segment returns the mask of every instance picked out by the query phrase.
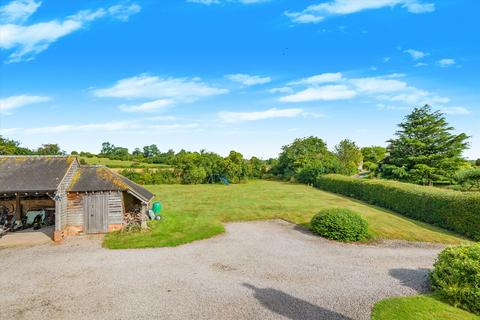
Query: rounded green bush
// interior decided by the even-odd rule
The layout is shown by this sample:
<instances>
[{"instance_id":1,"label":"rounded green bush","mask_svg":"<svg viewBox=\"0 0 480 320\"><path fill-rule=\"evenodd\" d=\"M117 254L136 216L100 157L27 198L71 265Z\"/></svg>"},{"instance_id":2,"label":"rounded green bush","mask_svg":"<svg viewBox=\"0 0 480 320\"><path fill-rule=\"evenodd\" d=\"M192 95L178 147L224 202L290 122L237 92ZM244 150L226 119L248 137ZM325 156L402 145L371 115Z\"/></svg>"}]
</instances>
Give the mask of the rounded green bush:
<instances>
[{"instance_id":1,"label":"rounded green bush","mask_svg":"<svg viewBox=\"0 0 480 320\"><path fill-rule=\"evenodd\" d=\"M315 233L329 239L341 241L361 241L367 239L369 235L367 221L354 211L342 208L333 208L329 209L325 209L313 217L311 221L311 230Z\"/></svg>"},{"instance_id":2,"label":"rounded green bush","mask_svg":"<svg viewBox=\"0 0 480 320\"><path fill-rule=\"evenodd\" d=\"M480 314L480 243L475 245L454 247L444 249L439 255L437 260L434 265L434 269L430 276L432 288L450 303L457 307L459 307L474 313Z\"/></svg>"}]
</instances>

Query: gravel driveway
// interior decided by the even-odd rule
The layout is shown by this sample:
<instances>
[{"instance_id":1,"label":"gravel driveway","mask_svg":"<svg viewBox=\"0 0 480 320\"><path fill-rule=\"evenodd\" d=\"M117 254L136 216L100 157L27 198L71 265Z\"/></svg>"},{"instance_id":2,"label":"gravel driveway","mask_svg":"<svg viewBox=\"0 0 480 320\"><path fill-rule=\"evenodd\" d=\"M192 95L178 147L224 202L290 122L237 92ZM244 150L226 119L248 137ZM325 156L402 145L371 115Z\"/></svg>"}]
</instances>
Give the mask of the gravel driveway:
<instances>
[{"instance_id":1,"label":"gravel driveway","mask_svg":"<svg viewBox=\"0 0 480 320\"><path fill-rule=\"evenodd\" d=\"M58 245L47 245L28 248L0 250L0 318L5 319L243 319L369 319L371 307L377 301L386 297L413 294L426 290L426 273L441 248L433 246L411 246L392 242L376 245L346 245L324 240L283 221L228 223L226 234L180 247L138 250L108 250L101 248L99 240L77 239Z\"/></svg>"}]
</instances>

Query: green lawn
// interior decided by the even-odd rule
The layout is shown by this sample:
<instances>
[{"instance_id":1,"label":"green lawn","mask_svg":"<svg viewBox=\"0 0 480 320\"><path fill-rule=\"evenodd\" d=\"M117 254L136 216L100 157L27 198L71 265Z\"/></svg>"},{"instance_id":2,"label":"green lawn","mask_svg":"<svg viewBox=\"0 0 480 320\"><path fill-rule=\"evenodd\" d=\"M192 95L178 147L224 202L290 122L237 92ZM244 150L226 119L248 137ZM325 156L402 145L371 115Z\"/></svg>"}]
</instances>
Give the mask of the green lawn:
<instances>
[{"instance_id":1,"label":"green lawn","mask_svg":"<svg viewBox=\"0 0 480 320\"><path fill-rule=\"evenodd\" d=\"M303 185L261 180L241 184L228 186L220 185L163 185L147 186L163 204L162 221L151 222L151 231L140 233L109 233L105 239L105 246L109 248L136 248L174 246L211 237L224 231L223 222L281 218L297 224L307 225L313 215L325 208L334 207L345 207L356 211L367 219L374 239L399 239L413 241L436 242L450 244L457 244L468 241L447 231L403 217L386 210L345 197L323 191Z\"/></svg>"},{"instance_id":2,"label":"green lawn","mask_svg":"<svg viewBox=\"0 0 480 320\"><path fill-rule=\"evenodd\" d=\"M372 313L372 320L480 320L480 317L463 310L454 307L445 303L431 295L424 296L402 297L383 300L377 303L374 307Z\"/></svg>"},{"instance_id":3,"label":"green lawn","mask_svg":"<svg viewBox=\"0 0 480 320\"><path fill-rule=\"evenodd\" d=\"M92 165L102 165L107 166L111 168L129 168L133 166L139 168L137 167L146 168L168 168L168 165L160 164L154 164L139 162L130 161L116 160L111 160L106 158L92 157L79 157L80 160L85 160L87 164Z\"/></svg>"}]
</instances>

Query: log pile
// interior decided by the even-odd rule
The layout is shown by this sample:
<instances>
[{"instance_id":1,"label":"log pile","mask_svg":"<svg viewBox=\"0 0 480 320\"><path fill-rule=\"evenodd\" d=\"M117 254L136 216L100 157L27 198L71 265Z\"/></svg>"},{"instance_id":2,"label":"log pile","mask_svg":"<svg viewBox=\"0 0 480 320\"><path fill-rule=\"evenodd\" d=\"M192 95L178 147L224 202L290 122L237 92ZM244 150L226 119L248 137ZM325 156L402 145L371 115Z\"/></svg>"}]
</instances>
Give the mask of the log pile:
<instances>
[{"instance_id":1,"label":"log pile","mask_svg":"<svg viewBox=\"0 0 480 320\"><path fill-rule=\"evenodd\" d=\"M148 228L146 223L148 219L146 215L140 211L139 207L124 213L123 220L124 220L123 229L125 231L136 231Z\"/></svg>"}]
</instances>

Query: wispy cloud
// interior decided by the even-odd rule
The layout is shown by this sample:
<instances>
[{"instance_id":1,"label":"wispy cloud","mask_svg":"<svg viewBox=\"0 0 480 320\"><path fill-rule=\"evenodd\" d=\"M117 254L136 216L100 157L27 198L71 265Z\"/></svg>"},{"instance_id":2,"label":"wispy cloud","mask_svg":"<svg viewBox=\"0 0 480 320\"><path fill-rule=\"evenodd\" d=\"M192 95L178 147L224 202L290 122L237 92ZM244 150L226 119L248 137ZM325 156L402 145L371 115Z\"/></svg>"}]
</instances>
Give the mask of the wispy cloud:
<instances>
[{"instance_id":1,"label":"wispy cloud","mask_svg":"<svg viewBox=\"0 0 480 320\"><path fill-rule=\"evenodd\" d=\"M416 67L421 67L428 66L428 64L427 63L419 62L414 65Z\"/></svg>"},{"instance_id":2,"label":"wispy cloud","mask_svg":"<svg viewBox=\"0 0 480 320\"><path fill-rule=\"evenodd\" d=\"M124 104L119 106L119 109L126 112L150 112L155 111L162 110L170 106L174 105L175 101L170 99L159 99L157 100L151 101L135 105L128 105Z\"/></svg>"},{"instance_id":3,"label":"wispy cloud","mask_svg":"<svg viewBox=\"0 0 480 320\"><path fill-rule=\"evenodd\" d=\"M120 4L105 8L100 8L92 10L83 10L65 18L36 23L28 25L24 23L37 10L41 3L36 1L22 1L16 0L0 8L0 49L12 51L8 58L7 63L33 60L36 55L48 49L51 44L68 35L83 28L89 23L97 19L109 17L116 20L127 21L130 16L140 12L141 8L138 4Z\"/></svg>"},{"instance_id":4,"label":"wispy cloud","mask_svg":"<svg viewBox=\"0 0 480 320\"><path fill-rule=\"evenodd\" d=\"M255 85L264 84L271 82L271 78L269 77L264 77L256 75L242 74L231 74L226 76L226 78L232 81L240 83L246 86L251 86Z\"/></svg>"},{"instance_id":5,"label":"wispy cloud","mask_svg":"<svg viewBox=\"0 0 480 320\"><path fill-rule=\"evenodd\" d=\"M19 95L15 96L12 96L5 98L0 99L0 113L6 114L10 114L13 110L21 107L29 105L42 103L47 102L53 100L49 97L45 96L23 95Z\"/></svg>"},{"instance_id":6,"label":"wispy cloud","mask_svg":"<svg viewBox=\"0 0 480 320\"><path fill-rule=\"evenodd\" d=\"M292 91L294 90L290 87L275 87L277 88L272 88L268 90L269 93L276 94L280 93L282 94L286 94L294 92Z\"/></svg>"},{"instance_id":7,"label":"wispy cloud","mask_svg":"<svg viewBox=\"0 0 480 320\"><path fill-rule=\"evenodd\" d=\"M325 73L313 76L295 81L289 83L289 85L307 85L305 84L312 85L328 83L338 82L342 80L342 73L338 72L336 73Z\"/></svg>"},{"instance_id":8,"label":"wispy cloud","mask_svg":"<svg viewBox=\"0 0 480 320\"><path fill-rule=\"evenodd\" d=\"M136 76L119 80L112 86L110 87L93 90L93 94L98 97L105 98L114 98L134 100L142 99L147 100L140 103L132 104L123 104L118 107L125 112L149 112L161 110L167 107L172 106L178 103L187 103L197 101L198 99L215 96L228 93L227 89L218 88L207 84L199 78L164 78L157 76L143 74Z\"/></svg>"},{"instance_id":9,"label":"wispy cloud","mask_svg":"<svg viewBox=\"0 0 480 320\"><path fill-rule=\"evenodd\" d=\"M287 96L282 97L278 100L281 102L296 103L302 102L319 101L329 101L350 99L356 96L358 93L344 85L325 85L327 86L316 87L312 87Z\"/></svg>"},{"instance_id":10,"label":"wispy cloud","mask_svg":"<svg viewBox=\"0 0 480 320\"><path fill-rule=\"evenodd\" d=\"M450 67L456 64L456 61L453 59L449 58L445 58L437 61L438 65L443 68Z\"/></svg>"},{"instance_id":11,"label":"wispy cloud","mask_svg":"<svg viewBox=\"0 0 480 320\"><path fill-rule=\"evenodd\" d=\"M406 89L408 85L406 82L395 79L386 79L382 77L366 77L364 78L355 78L350 80L350 83L355 87L357 91L367 93L382 93L397 92Z\"/></svg>"},{"instance_id":12,"label":"wispy cloud","mask_svg":"<svg viewBox=\"0 0 480 320\"><path fill-rule=\"evenodd\" d=\"M292 94L284 96L279 99L280 102L295 103L318 101L326 101L345 100L352 99L357 97L372 98L385 104L385 102L404 103L409 106L413 106L425 104L430 104L442 106L450 102L450 99L425 90L419 89L410 85L402 79L407 75L403 74L389 74L381 76L357 78L348 78L339 73L336 77L330 77L332 81L338 78L338 83L331 85L318 85L318 82L310 80L318 78L315 76L307 78L289 83L294 85L302 84L306 87ZM289 88L294 89L290 86L286 86Z\"/></svg>"},{"instance_id":13,"label":"wispy cloud","mask_svg":"<svg viewBox=\"0 0 480 320\"><path fill-rule=\"evenodd\" d=\"M449 115L468 115L472 113L470 110L464 107L444 107L440 109L441 111L442 112Z\"/></svg>"},{"instance_id":14,"label":"wispy cloud","mask_svg":"<svg viewBox=\"0 0 480 320\"><path fill-rule=\"evenodd\" d=\"M142 74L137 76L119 80L111 87L93 90L93 94L99 97L124 98L133 99L137 98L152 99L160 99L169 98L182 101L193 101L203 97L209 97L227 93L229 90L211 86L203 82L198 78L164 78L157 76Z\"/></svg>"},{"instance_id":15,"label":"wispy cloud","mask_svg":"<svg viewBox=\"0 0 480 320\"><path fill-rule=\"evenodd\" d=\"M408 49L403 51L408 54L412 57L413 60L418 60L423 58L430 54L418 50L412 49Z\"/></svg>"},{"instance_id":16,"label":"wispy cloud","mask_svg":"<svg viewBox=\"0 0 480 320\"><path fill-rule=\"evenodd\" d=\"M41 1L27 0L20 0L16 1L13 1L1 7L0 8L0 23L22 23L26 21L30 16L34 14L41 5Z\"/></svg>"},{"instance_id":17,"label":"wispy cloud","mask_svg":"<svg viewBox=\"0 0 480 320\"><path fill-rule=\"evenodd\" d=\"M419 0L339 0L334 0L327 2L323 2L315 5L311 5L299 12L292 12L288 11L284 14L296 23L318 23L331 16L346 15L351 14L366 10L380 9L387 7L394 7L399 6L405 9L409 12L415 14L431 12L435 11L435 5L432 3L426 3Z\"/></svg>"},{"instance_id":18,"label":"wispy cloud","mask_svg":"<svg viewBox=\"0 0 480 320\"><path fill-rule=\"evenodd\" d=\"M194 3L196 3L206 5L218 4L230 2L236 2L244 4L252 4L266 2L271 1L269 0L187 0L187 2Z\"/></svg>"},{"instance_id":19,"label":"wispy cloud","mask_svg":"<svg viewBox=\"0 0 480 320\"><path fill-rule=\"evenodd\" d=\"M223 121L227 123L236 123L246 121L255 121L276 118L292 118L300 116L304 112L303 109L298 108L280 109L274 108L262 111L246 112L232 112L222 111L218 113L218 117Z\"/></svg>"},{"instance_id":20,"label":"wispy cloud","mask_svg":"<svg viewBox=\"0 0 480 320\"><path fill-rule=\"evenodd\" d=\"M38 134L49 134L60 133L81 132L128 132L134 129L136 133L140 132L144 132L167 131L165 132L193 129L198 128L198 123L191 123L183 124L179 123L155 125L148 124L138 121L112 121L110 122L83 124L64 124L58 125L37 127L21 128L10 128L0 129L0 134L11 133Z\"/></svg>"}]
</instances>

